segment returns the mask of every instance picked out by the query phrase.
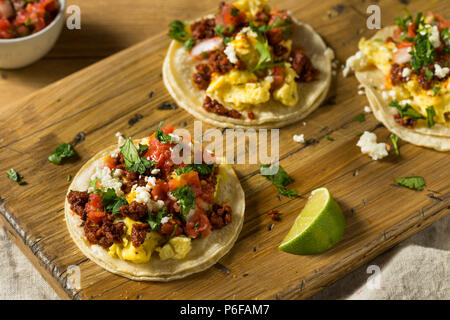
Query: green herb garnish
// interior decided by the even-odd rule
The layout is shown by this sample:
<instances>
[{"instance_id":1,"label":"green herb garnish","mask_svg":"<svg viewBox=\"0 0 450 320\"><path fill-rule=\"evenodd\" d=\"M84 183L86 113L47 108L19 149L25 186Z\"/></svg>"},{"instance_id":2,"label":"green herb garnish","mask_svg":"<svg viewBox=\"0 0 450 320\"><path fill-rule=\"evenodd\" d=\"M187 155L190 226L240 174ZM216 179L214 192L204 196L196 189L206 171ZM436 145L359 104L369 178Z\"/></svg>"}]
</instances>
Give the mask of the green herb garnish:
<instances>
[{"instance_id":1,"label":"green herb garnish","mask_svg":"<svg viewBox=\"0 0 450 320\"><path fill-rule=\"evenodd\" d=\"M160 122L160 123L156 131L155 135L156 139L162 143L171 143L172 139L170 135L166 134L161 130L161 125L162 127L163 122Z\"/></svg>"},{"instance_id":2,"label":"green herb garnish","mask_svg":"<svg viewBox=\"0 0 450 320\"><path fill-rule=\"evenodd\" d=\"M195 198L195 194L193 190L189 185L185 185L185 186L177 188L171 192L173 196L179 200L179 203L181 214L184 221L188 215L190 210L195 208L196 202Z\"/></svg>"},{"instance_id":3,"label":"green herb garnish","mask_svg":"<svg viewBox=\"0 0 450 320\"><path fill-rule=\"evenodd\" d=\"M128 171L137 172L144 174L147 169L154 167L158 163L149 160L144 157L140 157L139 153L137 149L130 138L127 138L125 143L120 149L124 159L125 165ZM142 150L141 147L143 145L140 145L140 150Z\"/></svg>"},{"instance_id":4,"label":"green herb garnish","mask_svg":"<svg viewBox=\"0 0 450 320\"><path fill-rule=\"evenodd\" d=\"M280 165L276 174L272 175L265 175L261 173L265 178L272 182L272 183L277 189L280 194L289 197L293 197L298 196L298 190L294 189L289 189L285 187L294 181ZM261 165L260 169L267 168L271 166L267 164L265 165Z\"/></svg>"},{"instance_id":5,"label":"green herb garnish","mask_svg":"<svg viewBox=\"0 0 450 320\"><path fill-rule=\"evenodd\" d=\"M433 127L435 124L434 117L436 116L436 112L434 108L434 106L429 106L431 107L426 108L427 116L427 123L429 128Z\"/></svg>"},{"instance_id":6,"label":"green herb garnish","mask_svg":"<svg viewBox=\"0 0 450 320\"><path fill-rule=\"evenodd\" d=\"M334 141L334 138L330 137L331 136L326 135L325 138L330 141Z\"/></svg>"},{"instance_id":7,"label":"green herb garnish","mask_svg":"<svg viewBox=\"0 0 450 320\"><path fill-rule=\"evenodd\" d=\"M11 168L7 171L6 172L8 179L9 179L16 182L20 185L25 185L28 183L24 181L23 180L23 176L22 176L15 170Z\"/></svg>"},{"instance_id":8,"label":"green herb garnish","mask_svg":"<svg viewBox=\"0 0 450 320\"><path fill-rule=\"evenodd\" d=\"M365 121L365 115L361 113L362 114L360 114L354 118L354 121L363 122Z\"/></svg>"},{"instance_id":9,"label":"green herb garnish","mask_svg":"<svg viewBox=\"0 0 450 320\"><path fill-rule=\"evenodd\" d=\"M48 158L50 162L55 164L60 165L63 159L68 158L69 158L75 155L75 151L70 144L66 143L61 143L55 150Z\"/></svg>"},{"instance_id":10,"label":"green herb garnish","mask_svg":"<svg viewBox=\"0 0 450 320\"><path fill-rule=\"evenodd\" d=\"M170 29L169 32L169 37L173 39L182 43L189 50L195 45L195 41L188 33L185 29L187 23L184 23L178 20L175 20L169 24Z\"/></svg>"},{"instance_id":11,"label":"green herb garnish","mask_svg":"<svg viewBox=\"0 0 450 320\"><path fill-rule=\"evenodd\" d=\"M424 187L426 184L424 178L420 176L413 176L411 177L407 177L394 179L394 182L399 185L415 190L422 191Z\"/></svg>"},{"instance_id":12,"label":"green herb garnish","mask_svg":"<svg viewBox=\"0 0 450 320\"><path fill-rule=\"evenodd\" d=\"M425 117L413 108L412 107L411 105L407 103L403 105L400 105L399 101L395 100L397 101L393 101L389 104L391 107L395 107L399 112L399 114L402 118L405 117L410 117L417 120L418 119L425 119Z\"/></svg>"},{"instance_id":13,"label":"green herb garnish","mask_svg":"<svg viewBox=\"0 0 450 320\"><path fill-rule=\"evenodd\" d=\"M399 139L398 136L397 136L393 133L392 132L389 136L390 139L394 148L396 155L399 156L400 154L398 144Z\"/></svg>"},{"instance_id":14,"label":"green herb garnish","mask_svg":"<svg viewBox=\"0 0 450 320\"><path fill-rule=\"evenodd\" d=\"M167 208L165 205L161 210L160 209L156 215L154 215L150 214L148 219L147 221L150 227L153 231L156 231L160 229L161 227L161 221L163 217L172 217L172 215L171 214L167 214Z\"/></svg>"},{"instance_id":15,"label":"green herb garnish","mask_svg":"<svg viewBox=\"0 0 450 320\"><path fill-rule=\"evenodd\" d=\"M129 204L125 197L118 197L115 190L111 188L108 188L106 192L103 192L101 196L102 202L103 207L104 207L106 212L111 212L112 216L118 213L121 206Z\"/></svg>"},{"instance_id":16,"label":"green herb garnish","mask_svg":"<svg viewBox=\"0 0 450 320\"><path fill-rule=\"evenodd\" d=\"M433 88L433 95L436 96L437 94L441 89L440 87L436 86Z\"/></svg>"},{"instance_id":17,"label":"green herb garnish","mask_svg":"<svg viewBox=\"0 0 450 320\"><path fill-rule=\"evenodd\" d=\"M200 174L203 175L207 175L212 173L214 166L211 164L193 164L191 165L187 165L183 167L175 169L174 172L178 175L180 175L189 172L196 171Z\"/></svg>"}]
</instances>

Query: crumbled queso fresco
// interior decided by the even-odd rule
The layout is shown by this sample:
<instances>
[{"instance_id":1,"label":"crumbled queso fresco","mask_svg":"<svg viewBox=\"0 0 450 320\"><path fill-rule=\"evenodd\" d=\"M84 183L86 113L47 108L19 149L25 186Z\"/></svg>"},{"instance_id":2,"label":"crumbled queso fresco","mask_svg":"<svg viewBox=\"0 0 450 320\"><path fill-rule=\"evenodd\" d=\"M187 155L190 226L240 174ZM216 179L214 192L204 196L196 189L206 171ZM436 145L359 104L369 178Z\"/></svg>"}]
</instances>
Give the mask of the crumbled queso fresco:
<instances>
[{"instance_id":1,"label":"crumbled queso fresco","mask_svg":"<svg viewBox=\"0 0 450 320\"><path fill-rule=\"evenodd\" d=\"M294 135L293 138L294 141L299 143L303 143L305 142L304 138L304 134L300 134L302 135Z\"/></svg>"},{"instance_id":2,"label":"crumbled queso fresco","mask_svg":"<svg viewBox=\"0 0 450 320\"><path fill-rule=\"evenodd\" d=\"M361 136L357 144L357 146L361 148L361 152L370 156L374 160L378 160L383 158L387 156L388 154L385 143L377 143L377 138L376 134L366 131L361 135Z\"/></svg>"}]
</instances>

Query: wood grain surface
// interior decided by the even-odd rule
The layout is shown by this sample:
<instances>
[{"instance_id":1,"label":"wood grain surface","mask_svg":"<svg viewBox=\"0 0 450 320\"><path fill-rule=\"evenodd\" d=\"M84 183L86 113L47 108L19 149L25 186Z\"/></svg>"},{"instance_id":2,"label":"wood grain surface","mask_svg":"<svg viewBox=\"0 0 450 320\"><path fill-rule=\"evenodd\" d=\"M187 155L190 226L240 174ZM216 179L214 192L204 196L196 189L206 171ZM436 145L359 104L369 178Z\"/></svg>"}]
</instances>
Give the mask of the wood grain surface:
<instances>
[{"instance_id":1,"label":"wood grain surface","mask_svg":"<svg viewBox=\"0 0 450 320\"><path fill-rule=\"evenodd\" d=\"M25 178L29 185L19 186L3 177L0 186L0 220L7 233L63 298L88 299L285 299L306 298L450 212L450 165L447 154L400 143L401 157L391 155L381 161L373 161L356 147L357 133L366 130L377 132L379 141L387 141L388 132L369 114L362 123L353 120L367 104L365 97L357 94L357 81L352 77L343 79L339 70L326 103L306 119L306 125L299 123L283 128L280 133L281 165L291 174L302 197L296 199L278 198L274 187L258 174L258 165L240 165L235 167L246 194L247 211L243 229L234 248L220 261L220 265L185 279L167 283L136 282L109 273L85 258L71 240L63 220L64 197L69 183L65 180L68 174L74 175L84 162L106 146L116 143L115 133L119 131L129 136L142 137L152 132L161 121L192 130L194 118L182 110L161 110L157 107L171 99L161 81L161 66L169 41L165 35L167 23L176 18L190 19L213 11L219 1L152 1L136 0L132 7L117 1L68 1L80 4L83 19L81 31L65 31L55 49L44 59L32 67L17 71L2 72L0 98L11 103L0 105L0 172L15 167ZM313 256L294 256L279 251L277 247L304 205L311 190L323 186L327 187L342 206L348 221L344 239L324 254ZM290 9L297 18L312 25L335 51L338 59L343 61L356 50L359 38L374 33L365 28L366 9L370 1L306 1L276 0L277 7ZM86 138L75 145L79 158L59 167L49 163L46 158L60 142L74 142L81 131ZM393 178L412 175L423 175L427 182L426 190L419 192L393 186ZM450 16L449 1L410 1L408 7L412 12L433 10ZM382 8L382 22L388 24L400 13L405 1L388 0L375 2ZM69 289L66 282L67 268L73 264L81 268L82 286L80 290ZM272 222L266 214L272 208L280 210L282 220L269 229ZM302 133L309 142L305 145L292 142L292 135ZM143 115L143 119L131 126L128 121L136 114ZM58 79L90 64L90 66L63 79ZM39 91L33 91L44 83L53 83ZM120 52L97 63L91 64L119 50Z\"/></svg>"}]
</instances>

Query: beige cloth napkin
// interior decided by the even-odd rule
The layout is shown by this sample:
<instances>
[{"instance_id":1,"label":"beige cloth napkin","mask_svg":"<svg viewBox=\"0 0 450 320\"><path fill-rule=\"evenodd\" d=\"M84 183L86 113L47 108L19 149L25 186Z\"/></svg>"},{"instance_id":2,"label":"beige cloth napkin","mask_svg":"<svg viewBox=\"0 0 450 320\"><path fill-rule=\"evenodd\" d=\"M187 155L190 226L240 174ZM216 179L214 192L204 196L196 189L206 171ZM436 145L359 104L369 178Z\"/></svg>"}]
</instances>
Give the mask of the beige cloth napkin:
<instances>
[{"instance_id":1,"label":"beige cloth napkin","mask_svg":"<svg viewBox=\"0 0 450 320\"><path fill-rule=\"evenodd\" d=\"M311 299L450 299L450 215L447 216L404 242L381 255L372 261L353 272L316 295ZM8 239L3 230L0 229L0 299L58 299L57 295L14 244Z\"/></svg>"}]
</instances>

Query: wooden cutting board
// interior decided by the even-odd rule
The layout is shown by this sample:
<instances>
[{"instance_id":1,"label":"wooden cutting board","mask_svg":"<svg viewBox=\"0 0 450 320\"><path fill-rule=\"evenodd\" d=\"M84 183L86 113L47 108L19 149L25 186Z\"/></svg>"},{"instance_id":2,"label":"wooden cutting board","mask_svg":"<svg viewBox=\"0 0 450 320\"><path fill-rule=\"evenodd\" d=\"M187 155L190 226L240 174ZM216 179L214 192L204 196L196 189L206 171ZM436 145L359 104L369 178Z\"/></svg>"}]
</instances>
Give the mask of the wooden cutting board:
<instances>
[{"instance_id":1,"label":"wooden cutting board","mask_svg":"<svg viewBox=\"0 0 450 320\"><path fill-rule=\"evenodd\" d=\"M57 82L11 105L2 107L0 115L0 172L13 167L24 176L29 185L19 186L2 175L0 187L0 220L9 237L17 244L62 298L86 299L287 299L308 297L450 212L450 166L448 154L400 143L401 157L391 155L381 161L373 161L356 147L357 133L365 130L374 131L380 141L387 141L388 132L369 114L362 123L353 120L367 104L365 97L357 94L357 81L352 77L343 79L339 69L327 101L305 121L283 128L280 133L280 163L295 180L293 185L303 197L295 199L279 198L273 186L258 174L258 165L240 165L235 167L246 194L246 216L242 232L235 246L215 267L182 280L166 283L137 282L109 273L84 257L71 240L63 219L64 197L68 187L67 174L74 175L84 162L104 147L116 143L115 133L119 131L129 136L142 137L151 133L160 121L192 130L194 118L182 110L161 110L160 105L171 100L162 82L161 66L169 41L165 35L158 35ZM316 256L294 256L276 249L303 206L311 190L322 186L327 187L342 206L348 222L344 237L332 250ZM367 3L363 1L301 1L277 1L277 7L290 9L296 17L312 25L336 52L337 58L343 61L356 50L360 37L373 34L365 28ZM80 158L56 167L47 161L48 156L61 142L73 142ZM417 192L393 185L393 178L421 174L428 184L423 192ZM426 11L431 9L449 16L450 8L448 1L415 1L408 6L411 11ZM377 1L382 9L382 21L388 25L398 14L403 1ZM80 290L69 289L66 283L67 267L80 266L82 281ZM272 222L266 214L271 208L281 211L281 222ZM308 144L293 143L292 135L304 133ZM140 114L143 119L132 125L131 119Z\"/></svg>"}]
</instances>

